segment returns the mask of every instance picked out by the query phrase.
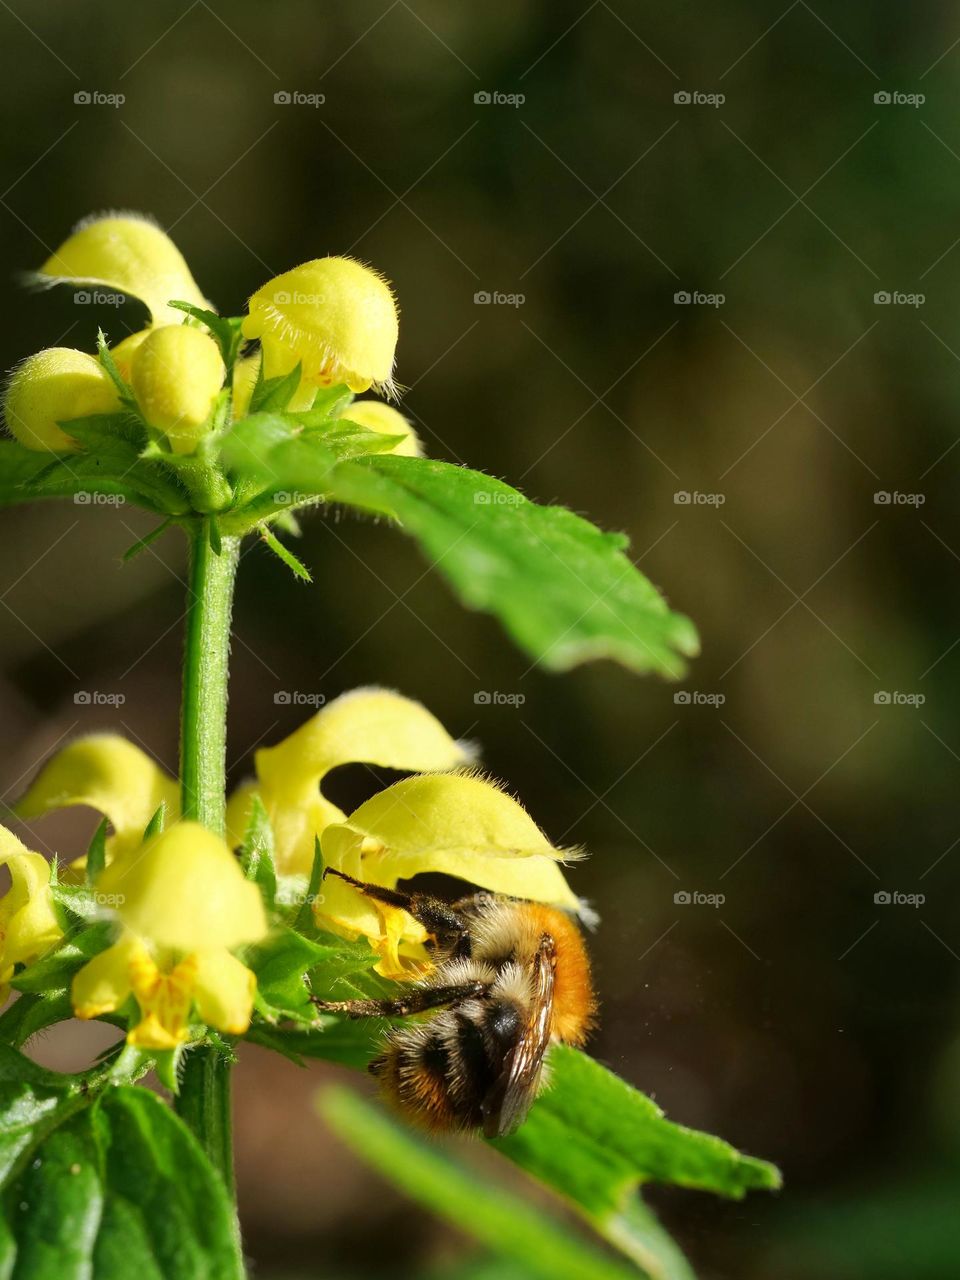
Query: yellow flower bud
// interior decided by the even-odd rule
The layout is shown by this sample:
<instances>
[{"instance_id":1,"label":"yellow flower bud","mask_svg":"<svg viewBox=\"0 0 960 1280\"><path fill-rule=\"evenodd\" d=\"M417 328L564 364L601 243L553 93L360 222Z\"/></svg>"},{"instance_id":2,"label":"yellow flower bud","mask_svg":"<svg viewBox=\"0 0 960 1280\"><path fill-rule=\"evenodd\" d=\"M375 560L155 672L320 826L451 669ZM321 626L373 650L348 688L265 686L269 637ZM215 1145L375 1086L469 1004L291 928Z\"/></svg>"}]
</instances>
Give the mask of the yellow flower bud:
<instances>
[{"instance_id":1,"label":"yellow flower bud","mask_svg":"<svg viewBox=\"0 0 960 1280\"><path fill-rule=\"evenodd\" d=\"M170 300L187 301L200 308L207 305L180 252L163 230L141 215L127 213L97 216L80 223L71 235L43 265L34 279L41 284L92 284L139 299L146 304L154 324L182 323L184 313L166 306Z\"/></svg>"},{"instance_id":2,"label":"yellow flower bud","mask_svg":"<svg viewBox=\"0 0 960 1280\"><path fill-rule=\"evenodd\" d=\"M111 349L110 353L121 376L128 384L131 379L133 361L142 344L151 331L148 327L131 334Z\"/></svg>"},{"instance_id":3,"label":"yellow flower bud","mask_svg":"<svg viewBox=\"0 0 960 1280\"><path fill-rule=\"evenodd\" d=\"M24 361L12 374L4 401L4 415L8 428L21 444L32 450L62 452L78 448L77 443L58 424L91 415L115 412L120 406L116 390L107 373L93 356L70 348L51 348L42 351Z\"/></svg>"},{"instance_id":4,"label":"yellow flower bud","mask_svg":"<svg viewBox=\"0 0 960 1280\"><path fill-rule=\"evenodd\" d=\"M264 373L268 378L282 375L301 363L303 380L322 387L343 383L358 393L373 387L381 392L392 393L394 356L398 333L397 307L389 285L377 272L349 258L330 257L308 262L269 281L251 297L243 329L244 337L261 339L264 353Z\"/></svg>"},{"instance_id":5,"label":"yellow flower bud","mask_svg":"<svg viewBox=\"0 0 960 1280\"><path fill-rule=\"evenodd\" d=\"M49 865L40 853L28 851L16 837L5 828L0 827L0 867L8 868L11 884L0 900L0 998L6 998L7 986L17 964L30 964L64 936L55 916L49 882Z\"/></svg>"},{"instance_id":6,"label":"yellow flower bud","mask_svg":"<svg viewBox=\"0 0 960 1280\"><path fill-rule=\"evenodd\" d=\"M225 370L219 347L209 334L200 329L181 325L169 325L152 330L141 344L133 361L131 379L134 392L142 413L150 425L166 434L174 453L191 454L203 435L216 398L222 386Z\"/></svg>"},{"instance_id":7,"label":"yellow flower bud","mask_svg":"<svg viewBox=\"0 0 960 1280\"><path fill-rule=\"evenodd\" d=\"M371 400L356 401L342 412L341 417L367 429L389 435L398 435L405 437L389 451L396 455L419 457L423 452L419 438L411 423L397 410L391 406L382 402Z\"/></svg>"}]
</instances>

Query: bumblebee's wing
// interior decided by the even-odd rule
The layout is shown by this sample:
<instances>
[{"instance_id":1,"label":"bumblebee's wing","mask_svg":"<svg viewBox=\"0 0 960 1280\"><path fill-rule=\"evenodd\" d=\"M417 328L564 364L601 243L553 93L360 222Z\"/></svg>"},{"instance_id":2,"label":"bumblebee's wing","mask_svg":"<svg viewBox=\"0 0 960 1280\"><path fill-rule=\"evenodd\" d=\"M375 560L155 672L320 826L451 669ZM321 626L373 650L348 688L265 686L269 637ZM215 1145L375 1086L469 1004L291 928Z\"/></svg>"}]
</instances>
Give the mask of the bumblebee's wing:
<instances>
[{"instance_id":1,"label":"bumblebee's wing","mask_svg":"<svg viewBox=\"0 0 960 1280\"><path fill-rule=\"evenodd\" d=\"M529 1017L514 1046L505 1057L503 1070L485 1096L481 1106L484 1136L490 1138L505 1136L522 1123L537 1093L545 1053L549 1043L553 1009L555 945L551 937L544 935L535 959L532 978L533 998Z\"/></svg>"}]
</instances>

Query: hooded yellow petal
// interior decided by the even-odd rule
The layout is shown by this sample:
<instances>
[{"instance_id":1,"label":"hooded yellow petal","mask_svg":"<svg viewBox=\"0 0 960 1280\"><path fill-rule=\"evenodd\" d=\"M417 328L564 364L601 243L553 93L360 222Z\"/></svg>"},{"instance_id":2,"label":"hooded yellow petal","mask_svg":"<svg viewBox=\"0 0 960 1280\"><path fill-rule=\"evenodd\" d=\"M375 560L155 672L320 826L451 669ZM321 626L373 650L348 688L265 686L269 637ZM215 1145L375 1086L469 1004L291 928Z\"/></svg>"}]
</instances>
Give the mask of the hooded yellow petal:
<instances>
[{"instance_id":1,"label":"hooded yellow petal","mask_svg":"<svg viewBox=\"0 0 960 1280\"><path fill-rule=\"evenodd\" d=\"M109 376L96 358L78 350L57 347L43 350L23 361L13 372L4 398L4 417L8 429L23 446L36 451L66 452L78 449L78 444L59 424L88 416L116 412L120 407L118 395Z\"/></svg>"},{"instance_id":2,"label":"hooded yellow petal","mask_svg":"<svg viewBox=\"0 0 960 1280\"><path fill-rule=\"evenodd\" d=\"M361 880L392 888L398 881L426 872L442 872L496 893L542 902L575 911L580 903L567 884L559 864L564 855L554 848L519 803L491 782L470 774L435 774L404 779L374 796L352 814L347 823L329 827L320 839L326 864Z\"/></svg>"},{"instance_id":3,"label":"hooded yellow petal","mask_svg":"<svg viewBox=\"0 0 960 1280\"><path fill-rule=\"evenodd\" d=\"M417 702L389 690L371 687L352 691L331 702L277 746L257 751L255 761L260 793L273 825L278 869L284 873L309 872L313 862L314 839L328 824L344 821L344 814L320 794L319 783L332 768L355 761L392 769L416 771L450 769L463 765L472 757L469 748L451 738L439 721Z\"/></svg>"},{"instance_id":4,"label":"hooded yellow petal","mask_svg":"<svg viewBox=\"0 0 960 1280\"><path fill-rule=\"evenodd\" d=\"M251 971L225 949L199 951L194 958L197 966L194 999L199 1013L204 1022L229 1034L242 1035L249 1026L256 987L256 977Z\"/></svg>"},{"instance_id":5,"label":"hooded yellow petal","mask_svg":"<svg viewBox=\"0 0 960 1280\"><path fill-rule=\"evenodd\" d=\"M0 900L0 970L6 977L14 965L35 960L63 937L63 932L54 913L49 881L50 866L40 853L30 851L6 828L0 827L0 867L7 866L11 877L11 886Z\"/></svg>"},{"instance_id":6,"label":"hooded yellow petal","mask_svg":"<svg viewBox=\"0 0 960 1280\"><path fill-rule=\"evenodd\" d=\"M184 455L193 452L205 430L224 379L225 369L218 344L206 331L180 324L170 324L153 329L139 347L132 361L131 382L140 409L149 424L166 435L174 451Z\"/></svg>"},{"instance_id":7,"label":"hooded yellow petal","mask_svg":"<svg viewBox=\"0 0 960 1280\"><path fill-rule=\"evenodd\" d=\"M96 955L75 974L72 984L71 998L76 1016L81 1019L90 1019L118 1009L131 994L131 967L148 962L149 955L141 943L129 934L124 934L118 942Z\"/></svg>"},{"instance_id":8,"label":"hooded yellow petal","mask_svg":"<svg viewBox=\"0 0 960 1280\"><path fill-rule=\"evenodd\" d=\"M225 842L195 822L180 822L145 843L139 851L111 863L96 882L99 893L116 896L118 916L133 933L161 947L188 954L200 948L231 947L258 940L266 934L267 926L258 886L247 880Z\"/></svg>"},{"instance_id":9,"label":"hooded yellow petal","mask_svg":"<svg viewBox=\"0 0 960 1280\"><path fill-rule=\"evenodd\" d=\"M126 213L99 215L81 222L71 235L43 265L36 278L39 283L92 284L139 299L146 304L154 323L164 324L183 323L183 313L166 305L171 300L187 301L199 307L207 305L180 252L162 229L141 215Z\"/></svg>"},{"instance_id":10,"label":"hooded yellow petal","mask_svg":"<svg viewBox=\"0 0 960 1280\"><path fill-rule=\"evenodd\" d=\"M396 455L417 457L423 455L423 451L419 437L408 419L396 409L385 403L373 400L362 400L353 403L345 408L340 417L368 429L388 435L405 437L389 451Z\"/></svg>"},{"instance_id":11,"label":"hooded yellow petal","mask_svg":"<svg viewBox=\"0 0 960 1280\"><path fill-rule=\"evenodd\" d=\"M175 819L179 812L179 794L177 784L141 749L115 734L93 735L75 740L49 760L16 807L17 815L30 820L54 810L75 805L89 806L106 816L115 831L112 852L116 857L138 846L146 827L161 803L166 803L167 821Z\"/></svg>"},{"instance_id":12,"label":"hooded yellow petal","mask_svg":"<svg viewBox=\"0 0 960 1280\"><path fill-rule=\"evenodd\" d=\"M304 380L322 386L344 383L357 393L374 386L390 393L398 330L397 308L390 286L378 273L354 260L342 257L329 257L308 262L267 282L249 301L249 313L243 324L244 337L262 340L265 376L272 377L288 372L300 362Z\"/></svg>"}]
</instances>

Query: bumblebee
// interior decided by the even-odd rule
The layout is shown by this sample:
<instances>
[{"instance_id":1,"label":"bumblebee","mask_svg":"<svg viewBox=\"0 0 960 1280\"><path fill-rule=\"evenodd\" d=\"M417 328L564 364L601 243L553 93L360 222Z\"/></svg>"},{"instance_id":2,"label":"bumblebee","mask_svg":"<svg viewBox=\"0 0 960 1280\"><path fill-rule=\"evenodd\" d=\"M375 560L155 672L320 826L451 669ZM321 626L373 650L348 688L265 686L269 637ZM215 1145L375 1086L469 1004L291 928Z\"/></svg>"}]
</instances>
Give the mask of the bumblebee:
<instances>
[{"instance_id":1,"label":"bumblebee","mask_svg":"<svg viewBox=\"0 0 960 1280\"><path fill-rule=\"evenodd\" d=\"M388 1030L382 1053L369 1064L387 1099L410 1120L433 1131L481 1131L486 1138L504 1137L523 1122L544 1081L544 1058L551 1041L582 1045L593 1025L596 1008L587 953L579 927L561 910L537 903L480 893L450 904L426 894L401 892L367 884L328 868L373 900L405 909L425 927L434 966L429 975L394 1000L325 1001L312 997L317 1010L355 1017L405 1018L432 1012L432 1016Z\"/></svg>"}]
</instances>

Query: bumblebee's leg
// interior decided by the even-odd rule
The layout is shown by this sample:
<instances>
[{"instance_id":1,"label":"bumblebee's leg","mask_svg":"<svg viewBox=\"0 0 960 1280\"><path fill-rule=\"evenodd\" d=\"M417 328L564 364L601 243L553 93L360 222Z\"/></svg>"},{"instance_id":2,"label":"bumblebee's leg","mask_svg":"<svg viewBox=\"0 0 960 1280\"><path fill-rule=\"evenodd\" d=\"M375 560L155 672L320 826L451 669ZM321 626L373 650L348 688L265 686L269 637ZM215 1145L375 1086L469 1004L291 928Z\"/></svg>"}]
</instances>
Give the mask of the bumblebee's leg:
<instances>
[{"instance_id":1,"label":"bumblebee's leg","mask_svg":"<svg viewBox=\"0 0 960 1280\"><path fill-rule=\"evenodd\" d=\"M392 1000L364 999L344 1001L327 1001L311 996L311 1001L320 1012L341 1013L353 1018L370 1017L405 1017L446 1005L458 1004L468 999L482 995L487 989L487 985L479 980L465 983L434 987L423 986L411 989L405 995Z\"/></svg>"},{"instance_id":2,"label":"bumblebee's leg","mask_svg":"<svg viewBox=\"0 0 960 1280\"><path fill-rule=\"evenodd\" d=\"M409 894L364 882L333 868L327 868L325 875L334 875L350 884L371 899L405 910L424 927L444 953L455 950L457 945L467 932L467 923L461 914L444 901L426 894L414 893Z\"/></svg>"}]
</instances>

